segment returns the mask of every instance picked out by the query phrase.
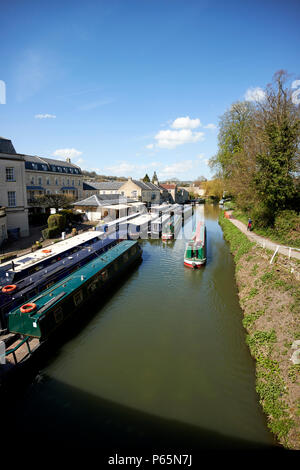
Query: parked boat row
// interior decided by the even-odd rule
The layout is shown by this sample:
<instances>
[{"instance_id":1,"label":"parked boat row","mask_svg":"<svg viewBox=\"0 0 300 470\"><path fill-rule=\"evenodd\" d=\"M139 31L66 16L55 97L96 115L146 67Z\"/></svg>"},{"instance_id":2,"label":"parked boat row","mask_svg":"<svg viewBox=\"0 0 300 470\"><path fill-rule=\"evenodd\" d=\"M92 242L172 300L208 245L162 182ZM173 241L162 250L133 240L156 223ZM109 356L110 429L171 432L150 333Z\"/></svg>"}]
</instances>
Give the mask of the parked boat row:
<instances>
[{"instance_id":1,"label":"parked boat row","mask_svg":"<svg viewBox=\"0 0 300 470\"><path fill-rule=\"evenodd\" d=\"M91 261L63 280L58 282L38 296L34 296L30 301L10 312L8 321L9 331L15 333L39 338L41 340L45 340L70 317L71 317L93 296L101 291L105 291L112 282L130 266L141 258L142 251L137 241L125 240L112 247L103 255Z\"/></svg>"},{"instance_id":2,"label":"parked boat row","mask_svg":"<svg viewBox=\"0 0 300 470\"><path fill-rule=\"evenodd\" d=\"M7 329L7 318L8 312L36 294L52 286L54 283L70 274L88 262L106 251L120 241L106 237L102 240L98 240L89 246L83 247L78 247L78 251L24 278L12 284L6 285L1 288L0 295L0 329Z\"/></svg>"}]
</instances>

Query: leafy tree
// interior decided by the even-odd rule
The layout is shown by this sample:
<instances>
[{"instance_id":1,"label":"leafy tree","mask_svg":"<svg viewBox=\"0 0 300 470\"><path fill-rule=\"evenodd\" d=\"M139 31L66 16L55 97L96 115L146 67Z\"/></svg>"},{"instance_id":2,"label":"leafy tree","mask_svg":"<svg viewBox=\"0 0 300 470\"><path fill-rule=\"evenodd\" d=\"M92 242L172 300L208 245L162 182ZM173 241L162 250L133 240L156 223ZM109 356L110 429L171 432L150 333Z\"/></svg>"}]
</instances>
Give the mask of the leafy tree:
<instances>
[{"instance_id":1,"label":"leafy tree","mask_svg":"<svg viewBox=\"0 0 300 470\"><path fill-rule=\"evenodd\" d=\"M54 208L58 211L58 209L68 207L71 203L75 201L75 198L71 196L68 196L64 194L47 194L40 196L36 197L35 201L33 204L39 207Z\"/></svg>"}]
</instances>

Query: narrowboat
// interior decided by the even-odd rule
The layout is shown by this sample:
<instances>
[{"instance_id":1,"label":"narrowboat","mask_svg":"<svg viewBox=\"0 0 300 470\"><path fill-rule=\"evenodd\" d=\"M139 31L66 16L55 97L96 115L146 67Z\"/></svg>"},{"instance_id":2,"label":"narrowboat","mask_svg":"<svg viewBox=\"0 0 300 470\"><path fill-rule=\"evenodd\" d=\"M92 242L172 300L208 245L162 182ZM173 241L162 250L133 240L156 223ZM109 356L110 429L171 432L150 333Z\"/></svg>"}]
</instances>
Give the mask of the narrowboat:
<instances>
[{"instance_id":1,"label":"narrowboat","mask_svg":"<svg viewBox=\"0 0 300 470\"><path fill-rule=\"evenodd\" d=\"M33 253L26 254L16 258L11 261L1 264L0 269L0 285L10 284L14 281L20 280L33 273L48 266L53 263L72 254L77 251L79 247L88 246L104 238L105 234L113 238L113 236L118 237L119 227L127 221L136 217L137 214L132 214L123 218L117 219L106 224L103 224L97 227L97 230L93 231L88 231L83 233L51 245L43 249L40 249Z\"/></svg>"},{"instance_id":2,"label":"narrowboat","mask_svg":"<svg viewBox=\"0 0 300 470\"><path fill-rule=\"evenodd\" d=\"M185 204L182 211L182 216L184 221L185 221L192 215L193 209L191 204Z\"/></svg>"},{"instance_id":3,"label":"narrowboat","mask_svg":"<svg viewBox=\"0 0 300 470\"><path fill-rule=\"evenodd\" d=\"M165 226L162 232L162 240L173 240L178 232L179 229L182 225L182 219L181 214L175 213L171 218L167 224Z\"/></svg>"},{"instance_id":4,"label":"narrowboat","mask_svg":"<svg viewBox=\"0 0 300 470\"><path fill-rule=\"evenodd\" d=\"M142 239L147 239L151 231L151 226L155 220L159 219L159 215L157 213L153 214L144 214L137 217L129 221L127 231L128 229L128 238L135 240L139 238Z\"/></svg>"},{"instance_id":5,"label":"narrowboat","mask_svg":"<svg viewBox=\"0 0 300 470\"><path fill-rule=\"evenodd\" d=\"M16 333L30 337L38 338L40 342L46 340L59 328L79 311L83 312L82 308L90 298L95 296L95 301L101 301L101 297L96 295L104 291L131 266L136 263L141 259L142 251L137 241L124 240L99 257L91 261L83 267L45 291L39 295L34 297L28 302L10 312L8 318L8 328L11 333Z\"/></svg>"},{"instance_id":6,"label":"narrowboat","mask_svg":"<svg viewBox=\"0 0 300 470\"><path fill-rule=\"evenodd\" d=\"M151 222L151 238L159 238L164 230L165 230L166 224L167 226L170 221L171 217L169 213L165 213Z\"/></svg>"},{"instance_id":7,"label":"narrowboat","mask_svg":"<svg viewBox=\"0 0 300 470\"><path fill-rule=\"evenodd\" d=\"M198 268L206 263L206 229L204 221L200 221L197 226L193 234L191 239L186 246L184 257L184 265L190 268Z\"/></svg>"},{"instance_id":8,"label":"narrowboat","mask_svg":"<svg viewBox=\"0 0 300 470\"><path fill-rule=\"evenodd\" d=\"M3 286L0 291L0 329L7 329L7 318L8 312L40 292L50 287L54 284L90 261L108 250L118 243L118 239L105 238L100 240L87 247L82 247L75 253L19 281L14 284Z\"/></svg>"}]
</instances>

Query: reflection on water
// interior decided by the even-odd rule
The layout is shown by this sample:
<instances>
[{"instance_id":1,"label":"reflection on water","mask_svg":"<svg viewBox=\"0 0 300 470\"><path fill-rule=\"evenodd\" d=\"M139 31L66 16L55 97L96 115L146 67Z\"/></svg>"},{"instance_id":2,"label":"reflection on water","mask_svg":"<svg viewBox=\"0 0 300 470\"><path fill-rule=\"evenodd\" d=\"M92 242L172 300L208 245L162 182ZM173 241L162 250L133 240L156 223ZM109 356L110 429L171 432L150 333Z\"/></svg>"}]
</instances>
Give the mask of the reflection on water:
<instances>
[{"instance_id":1,"label":"reflection on water","mask_svg":"<svg viewBox=\"0 0 300 470\"><path fill-rule=\"evenodd\" d=\"M219 207L208 204L205 208L208 241L207 254L207 265L202 269L194 271L183 267L183 257L186 240L182 237L165 243L159 240L142 240L143 262L104 303L100 295L93 316L80 332L64 342L20 401L17 410L18 416L34 416L34 426L43 424L43 433L50 433L55 426L57 440L62 433L81 435L84 430L84 437L80 437L81 444L91 443L96 436L105 436L106 446L112 434L129 443L154 439L162 444L164 435L170 445L189 436L189 441L199 447L228 447L273 444L255 392L255 377L254 366L245 343L245 332L242 327L232 258L217 221ZM185 236L191 235L194 223L191 217L185 225Z\"/></svg>"}]
</instances>

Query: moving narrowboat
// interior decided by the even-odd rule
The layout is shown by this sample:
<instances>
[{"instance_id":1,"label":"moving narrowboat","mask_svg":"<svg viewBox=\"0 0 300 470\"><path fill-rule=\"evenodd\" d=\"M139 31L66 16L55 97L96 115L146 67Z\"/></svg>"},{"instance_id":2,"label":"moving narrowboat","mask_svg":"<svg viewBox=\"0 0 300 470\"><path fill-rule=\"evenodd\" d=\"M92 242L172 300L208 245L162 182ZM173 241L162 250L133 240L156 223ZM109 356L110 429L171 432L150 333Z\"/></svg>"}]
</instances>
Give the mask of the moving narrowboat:
<instances>
[{"instance_id":1,"label":"moving narrowboat","mask_svg":"<svg viewBox=\"0 0 300 470\"><path fill-rule=\"evenodd\" d=\"M91 297L104 291L131 266L140 260L142 251L137 241L126 240L121 242L99 257L91 261L63 280L57 283L39 295L34 297L28 302L10 312L8 318L8 328L11 333L16 333L30 337L39 338L40 342L46 340L53 332L59 328L80 309L82 312L82 307ZM101 303L101 296L97 298Z\"/></svg>"},{"instance_id":2,"label":"moving narrowboat","mask_svg":"<svg viewBox=\"0 0 300 470\"><path fill-rule=\"evenodd\" d=\"M40 292L50 287L55 283L62 279L104 252L111 248L120 241L117 239L104 238L103 240L99 240L88 247L80 247L77 252L25 278L15 282L15 284L7 285L0 287L0 329L7 329L7 318L8 312Z\"/></svg>"},{"instance_id":3,"label":"moving narrowboat","mask_svg":"<svg viewBox=\"0 0 300 470\"><path fill-rule=\"evenodd\" d=\"M206 229L204 221L200 221L197 225L196 229L193 233L192 237L186 247L184 258L184 265L190 268L198 268L206 263Z\"/></svg>"}]
</instances>

